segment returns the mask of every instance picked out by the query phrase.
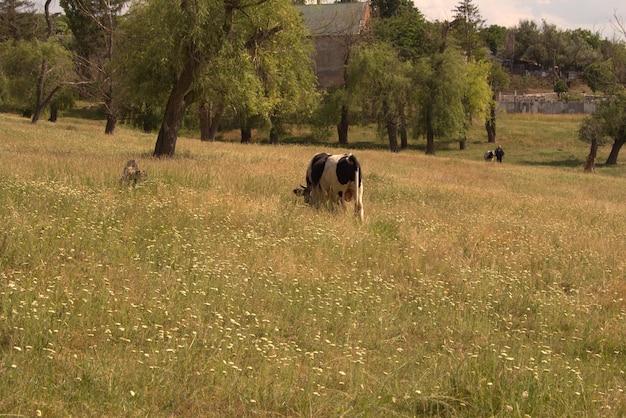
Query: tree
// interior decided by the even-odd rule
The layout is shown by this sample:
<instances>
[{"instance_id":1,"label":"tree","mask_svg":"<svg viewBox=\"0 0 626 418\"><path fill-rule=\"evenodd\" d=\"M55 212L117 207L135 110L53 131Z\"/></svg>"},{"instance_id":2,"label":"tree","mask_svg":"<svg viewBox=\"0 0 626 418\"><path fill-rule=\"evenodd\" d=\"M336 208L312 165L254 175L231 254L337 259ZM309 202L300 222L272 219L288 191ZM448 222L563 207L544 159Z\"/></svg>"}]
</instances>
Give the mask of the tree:
<instances>
[{"instance_id":1,"label":"tree","mask_svg":"<svg viewBox=\"0 0 626 418\"><path fill-rule=\"evenodd\" d=\"M95 92L88 91L93 98L103 100L107 120L105 128L105 134L114 134L118 116L117 106L115 102L116 76L112 64L114 56L114 40L117 27L117 17L122 11L128 0L61 0L61 5L66 13L67 20L72 31L81 65L79 72L95 85Z\"/></svg>"},{"instance_id":2,"label":"tree","mask_svg":"<svg viewBox=\"0 0 626 418\"><path fill-rule=\"evenodd\" d=\"M472 0L461 0L457 5L453 11L455 13L451 26L456 37L458 39L461 50L465 52L468 62L475 58L480 59L485 55L481 52L482 41L479 35L485 21L481 16L478 7L473 4Z\"/></svg>"},{"instance_id":3,"label":"tree","mask_svg":"<svg viewBox=\"0 0 626 418\"><path fill-rule=\"evenodd\" d=\"M373 108L383 121L389 140L389 147L392 152L399 152L397 137L399 123L407 103L407 93L411 88L411 64L400 60L394 48L388 44L380 42L370 46L361 46L355 50L348 66L348 77L351 81L348 92L353 103L365 103Z\"/></svg>"},{"instance_id":4,"label":"tree","mask_svg":"<svg viewBox=\"0 0 626 418\"><path fill-rule=\"evenodd\" d=\"M578 132L578 136L580 140L590 143L590 151L588 155L584 169L587 172L595 172L595 162L599 145L603 145L603 139L602 124L599 118L595 117L585 117Z\"/></svg>"},{"instance_id":5,"label":"tree","mask_svg":"<svg viewBox=\"0 0 626 418\"><path fill-rule=\"evenodd\" d=\"M510 32L513 37L513 49L511 59L514 60L526 59L532 61L539 62L542 53L541 48L540 33L536 22L528 20L521 20L516 28Z\"/></svg>"},{"instance_id":6,"label":"tree","mask_svg":"<svg viewBox=\"0 0 626 418\"><path fill-rule=\"evenodd\" d=\"M0 46L0 70L3 74L5 92L3 100L5 107L12 109L20 109L25 116L32 116L31 123L37 123L46 107L52 103L60 105L64 103L71 103L71 94L67 93L63 95L63 100L54 101L55 94L69 88L71 79L72 67L70 56L54 36L53 19L49 12L49 6L52 0L45 0L45 20L47 29L40 39L30 38L5 40ZM10 3L13 7L13 11L27 6L28 2L15 1ZM5 8L3 12L10 10Z\"/></svg>"},{"instance_id":7,"label":"tree","mask_svg":"<svg viewBox=\"0 0 626 418\"><path fill-rule=\"evenodd\" d=\"M569 91L569 86L568 86L566 81L562 79L559 79L554 85L554 92L557 93L558 97L561 98L563 93L565 93Z\"/></svg>"},{"instance_id":8,"label":"tree","mask_svg":"<svg viewBox=\"0 0 626 418\"><path fill-rule=\"evenodd\" d=\"M430 53L434 48L428 36L430 26L420 11L415 8L403 7L389 17L376 19L372 27L372 32L377 40L390 44L397 50L398 54L402 59L414 61L423 56Z\"/></svg>"},{"instance_id":9,"label":"tree","mask_svg":"<svg viewBox=\"0 0 626 418\"><path fill-rule=\"evenodd\" d=\"M73 64L70 53L57 42L23 41L6 41L0 44L0 71L4 79L3 107L7 109L18 110L28 117L33 117L37 106L38 97L40 103L39 107L40 111L54 99L55 95L63 93L64 98L70 95L71 83L73 72ZM44 61L47 69L44 82L40 82L40 73ZM33 121L37 122L42 113Z\"/></svg>"},{"instance_id":10,"label":"tree","mask_svg":"<svg viewBox=\"0 0 626 418\"><path fill-rule=\"evenodd\" d=\"M607 165L615 165L620 151L626 140L626 93L620 92L610 99L599 104L592 116L593 121L584 121L579 132L579 138L589 140L593 140L593 133L599 138L601 135L595 133L600 132L605 136L613 139L613 144L609 155L606 162Z\"/></svg>"},{"instance_id":11,"label":"tree","mask_svg":"<svg viewBox=\"0 0 626 418\"><path fill-rule=\"evenodd\" d=\"M504 46L506 37L507 30L505 27L497 25L491 25L486 28L480 30L479 34L484 44L488 46L491 52L494 56L499 54Z\"/></svg>"},{"instance_id":12,"label":"tree","mask_svg":"<svg viewBox=\"0 0 626 418\"><path fill-rule=\"evenodd\" d=\"M156 70L159 76L165 75L167 79L163 87L170 90L165 104L162 122L154 149L154 155L158 157L173 156L175 152L176 142L187 108L201 97L197 82L209 71L209 67L226 47L238 51L246 49L246 34L266 33L281 25L282 17L298 14L290 0L279 0L271 2L264 0L237 0L226 2L215 0L207 0L199 2L188 0L173 1L169 0L151 0L144 3L137 3L131 9L128 20L139 19L135 26L143 25L143 35L146 39L145 49L157 54L158 59L139 53L134 57L165 68ZM261 22L253 18L262 14L267 17Z\"/></svg>"},{"instance_id":13,"label":"tree","mask_svg":"<svg viewBox=\"0 0 626 418\"><path fill-rule=\"evenodd\" d=\"M372 0L372 10L374 15L378 18L384 19L392 17L400 13L404 10L409 9L414 9L414 5L412 1L408 0Z\"/></svg>"},{"instance_id":14,"label":"tree","mask_svg":"<svg viewBox=\"0 0 626 418\"><path fill-rule=\"evenodd\" d=\"M277 144L282 130L282 119L289 115L294 115L300 112L307 113L312 109L317 99L315 94L316 80L311 64L311 59L313 48L299 14L287 13L281 15L281 23L263 30L263 21L271 19L271 15L274 11L268 8L259 10L254 16L249 16L254 23L248 27L254 30L244 34L246 59L252 64L261 95L253 98L257 105L254 113L270 127L270 143ZM250 108L249 100L246 100L245 107Z\"/></svg>"},{"instance_id":15,"label":"tree","mask_svg":"<svg viewBox=\"0 0 626 418\"><path fill-rule=\"evenodd\" d=\"M602 57L600 48L601 44L600 35L587 30L579 29L565 31L562 36L564 45L563 53L559 59L559 67L565 70L582 71L590 65L596 62L602 61Z\"/></svg>"},{"instance_id":16,"label":"tree","mask_svg":"<svg viewBox=\"0 0 626 418\"><path fill-rule=\"evenodd\" d=\"M540 38L542 42L541 55L538 54L534 59L544 68L550 68L553 72L554 81L558 81L559 75L560 65L565 48L563 40L563 33L554 24L550 24L543 20L542 29L540 34Z\"/></svg>"},{"instance_id":17,"label":"tree","mask_svg":"<svg viewBox=\"0 0 626 418\"><path fill-rule=\"evenodd\" d=\"M62 88L62 84L56 83L50 88L46 89L46 84L48 84L49 68L49 57L44 53L41 58L41 62L36 91L35 106L32 119L32 123L37 123L41 116L43 111L50 103L57 92ZM47 30L45 40L48 43L53 43L55 39L52 39L54 29L53 25L53 21L49 11L51 0L46 0L44 7L44 13L47 24Z\"/></svg>"},{"instance_id":18,"label":"tree","mask_svg":"<svg viewBox=\"0 0 626 418\"><path fill-rule=\"evenodd\" d=\"M495 61L491 61L489 69L488 81L492 95L489 107L489 114L485 121L485 125L488 139L488 143L496 143L496 121L497 99L499 94L504 90L508 88L510 81L509 75L505 72L500 64Z\"/></svg>"},{"instance_id":19,"label":"tree","mask_svg":"<svg viewBox=\"0 0 626 418\"><path fill-rule=\"evenodd\" d=\"M0 0L0 43L9 40L33 40L40 37L42 33L42 28L41 21L34 11L34 5L32 1L24 0Z\"/></svg>"},{"instance_id":20,"label":"tree","mask_svg":"<svg viewBox=\"0 0 626 418\"><path fill-rule=\"evenodd\" d=\"M414 70L414 82L416 86L417 104L417 125L420 133L425 134L427 143L426 154L435 155L434 141L436 137L454 136L463 131L466 121L465 111L463 105L464 94L466 90L465 81L464 57L454 48L447 48L442 46L440 50L430 56L419 60Z\"/></svg>"},{"instance_id":21,"label":"tree","mask_svg":"<svg viewBox=\"0 0 626 418\"><path fill-rule=\"evenodd\" d=\"M463 107L466 117L466 122L463 127L463 137L461 141L461 149L465 149L466 145L466 137L465 133L472 123L475 117L481 121L486 120L489 114L493 94L488 82L490 73L491 63L484 61L474 61L467 63L464 67L465 71L464 84L464 89L462 101Z\"/></svg>"}]
</instances>

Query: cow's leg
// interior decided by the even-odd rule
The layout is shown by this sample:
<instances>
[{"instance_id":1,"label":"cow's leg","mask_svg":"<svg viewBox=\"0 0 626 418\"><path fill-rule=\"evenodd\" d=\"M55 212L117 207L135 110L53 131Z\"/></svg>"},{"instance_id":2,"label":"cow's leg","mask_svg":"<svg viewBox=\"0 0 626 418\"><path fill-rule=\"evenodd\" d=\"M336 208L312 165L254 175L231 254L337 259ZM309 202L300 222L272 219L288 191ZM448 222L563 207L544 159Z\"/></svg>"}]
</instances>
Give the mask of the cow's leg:
<instances>
[{"instance_id":1,"label":"cow's leg","mask_svg":"<svg viewBox=\"0 0 626 418\"><path fill-rule=\"evenodd\" d=\"M364 212L362 199L363 195L363 186L360 180L360 170L357 170L355 177L355 187L356 191L355 196L355 215L359 217L360 221L364 221Z\"/></svg>"},{"instance_id":2,"label":"cow's leg","mask_svg":"<svg viewBox=\"0 0 626 418\"><path fill-rule=\"evenodd\" d=\"M319 186L315 186L310 189L310 194L309 203L312 205L318 205L321 200L323 192Z\"/></svg>"}]
</instances>

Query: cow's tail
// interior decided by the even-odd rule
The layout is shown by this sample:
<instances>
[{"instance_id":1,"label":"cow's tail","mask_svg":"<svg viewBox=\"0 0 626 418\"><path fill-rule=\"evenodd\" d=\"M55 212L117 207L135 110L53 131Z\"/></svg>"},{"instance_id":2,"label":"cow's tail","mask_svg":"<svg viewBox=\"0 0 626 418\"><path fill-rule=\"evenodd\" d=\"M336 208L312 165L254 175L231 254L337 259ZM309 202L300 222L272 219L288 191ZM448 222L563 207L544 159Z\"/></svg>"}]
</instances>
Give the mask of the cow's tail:
<instances>
[{"instance_id":1,"label":"cow's tail","mask_svg":"<svg viewBox=\"0 0 626 418\"><path fill-rule=\"evenodd\" d=\"M356 200L358 204L359 193L360 185L360 170L358 166L357 167L355 171L355 186Z\"/></svg>"}]
</instances>

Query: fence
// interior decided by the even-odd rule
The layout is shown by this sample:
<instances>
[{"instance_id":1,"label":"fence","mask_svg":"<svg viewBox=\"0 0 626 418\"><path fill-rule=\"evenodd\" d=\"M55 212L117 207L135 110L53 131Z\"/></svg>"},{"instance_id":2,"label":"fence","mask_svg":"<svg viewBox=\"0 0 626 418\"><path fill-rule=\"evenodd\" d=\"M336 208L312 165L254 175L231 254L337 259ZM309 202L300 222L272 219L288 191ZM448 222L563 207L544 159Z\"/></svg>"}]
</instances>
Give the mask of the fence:
<instances>
[{"instance_id":1,"label":"fence","mask_svg":"<svg viewBox=\"0 0 626 418\"><path fill-rule=\"evenodd\" d=\"M507 113L528 113L532 114L536 113L543 114L590 114L594 112L598 104L604 100L606 100L606 96L599 96L583 95L581 100L577 101L559 101L556 93L546 93L548 94L526 95L502 95L498 101L498 108Z\"/></svg>"}]
</instances>

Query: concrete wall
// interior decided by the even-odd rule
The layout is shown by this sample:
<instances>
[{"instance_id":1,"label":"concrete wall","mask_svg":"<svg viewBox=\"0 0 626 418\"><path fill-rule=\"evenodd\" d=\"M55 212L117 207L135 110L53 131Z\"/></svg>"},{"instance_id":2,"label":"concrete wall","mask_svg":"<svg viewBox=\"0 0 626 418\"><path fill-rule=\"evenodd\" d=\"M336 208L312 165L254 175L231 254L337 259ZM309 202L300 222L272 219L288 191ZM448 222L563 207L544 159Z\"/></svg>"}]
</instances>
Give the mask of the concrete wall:
<instances>
[{"instance_id":1,"label":"concrete wall","mask_svg":"<svg viewBox=\"0 0 626 418\"><path fill-rule=\"evenodd\" d=\"M538 95L507 96L501 96L498 105L499 109L508 113L570 114L590 114L594 112L598 104L607 98L600 96L584 96L583 100L567 102L558 100L556 93L550 93L546 94Z\"/></svg>"}]
</instances>

